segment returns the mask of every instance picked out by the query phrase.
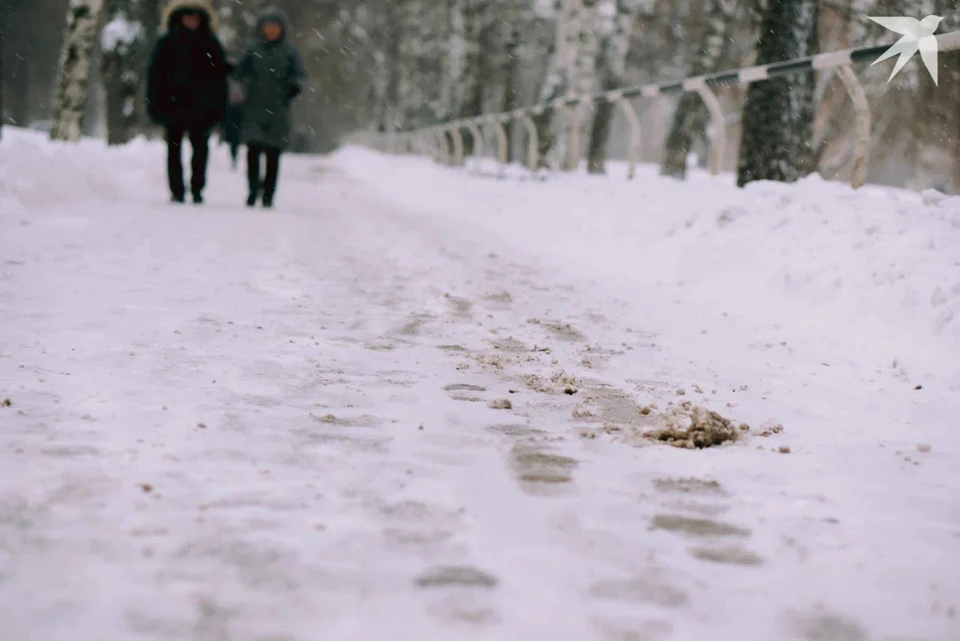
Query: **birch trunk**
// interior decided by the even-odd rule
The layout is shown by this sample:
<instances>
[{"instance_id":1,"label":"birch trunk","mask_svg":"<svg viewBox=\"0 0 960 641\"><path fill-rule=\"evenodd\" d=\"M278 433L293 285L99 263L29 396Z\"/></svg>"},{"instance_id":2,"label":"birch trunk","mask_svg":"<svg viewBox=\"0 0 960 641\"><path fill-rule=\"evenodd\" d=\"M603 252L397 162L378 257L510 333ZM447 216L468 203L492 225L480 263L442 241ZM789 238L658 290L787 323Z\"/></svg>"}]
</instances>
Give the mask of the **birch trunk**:
<instances>
[{"instance_id":1,"label":"birch trunk","mask_svg":"<svg viewBox=\"0 0 960 641\"><path fill-rule=\"evenodd\" d=\"M501 24L501 28L507 30L502 39L504 60L501 71L502 85L502 98L501 111L506 112L519 108L518 86L519 56L519 47L520 37L518 21L520 17L515 14L511 14L506 21ZM507 162L513 162L516 122L512 120L504 124L505 131L507 136Z\"/></svg>"},{"instance_id":2,"label":"birch trunk","mask_svg":"<svg viewBox=\"0 0 960 641\"><path fill-rule=\"evenodd\" d=\"M419 122L419 112L424 99L420 92L417 69L423 48L422 34L418 29L423 3L419 0L406 0L398 4L398 51L401 72L398 76L396 102L398 123L403 130L414 129Z\"/></svg>"},{"instance_id":3,"label":"birch trunk","mask_svg":"<svg viewBox=\"0 0 960 641\"><path fill-rule=\"evenodd\" d=\"M137 0L110 0L108 21L101 33L101 49L103 54L102 79L106 97L107 131L108 145L118 145L127 143L136 135L139 123L138 94L142 85L141 74L143 65L144 30L137 18L139 11Z\"/></svg>"},{"instance_id":4,"label":"birch trunk","mask_svg":"<svg viewBox=\"0 0 960 641\"><path fill-rule=\"evenodd\" d=\"M161 18L162 7L165 3L161 0L137 0L138 13L137 19L143 29L143 59L145 63L158 37L159 26ZM152 136L154 132L154 126L150 119L146 105L146 73L141 69L139 86L137 90L136 105L139 120L138 124L140 131Z\"/></svg>"},{"instance_id":5,"label":"birch trunk","mask_svg":"<svg viewBox=\"0 0 960 641\"><path fill-rule=\"evenodd\" d=\"M373 17L377 33L383 34L386 38L387 47L374 47L373 54L373 70L370 95L372 104L372 118L375 128L379 131L389 131L393 128L390 122L390 111L389 96L395 61L393 48L395 39L392 34L385 31L393 24L393 20L385 20L383 14Z\"/></svg>"},{"instance_id":6,"label":"birch trunk","mask_svg":"<svg viewBox=\"0 0 960 641\"><path fill-rule=\"evenodd\" d=\"M440 103L441 91L441 78L445 60L444 48L440 38L439 26L446 10L444 5L433 0L405 0L398 5L399 19L399 47L400 69L398 88L398 109L403 129L417 128L435 123L443 117L443 109Z\"/></svg>"},{"instance_id":7,"label":"birch trunk","mask_svg":"<svg viewBox=\"0 0 960 641\"><path fill-rule=\"evenodd\" d=\"M253 33L256 20L253 3L234 0L219 0L217 10L219 19L217 36L220 40L228 59L235 63L240 59ZM156 0L139 0L143 2L156 2Z\"/></svg>"},{"instance_id":8,"label":"birch trunk","mask_svg":"<svg viewBox=\"0 0 960 641\"><path fill-rule=\"evenodd\" d=\"M556 99L588 94L594 89L596 75L596 65L599 42L596 31L596 12L598 0L559 0L556 41L552 60L540 96L540 102L548 103ZM579 154L575 157L569 150L576 127L581 138L589 113L587 106L582 104L574 109L573 124L565 114L562 125L557 127L555 109L548 109L536 119L539 141L539 166L556 165L561 171L572 171L579 163Z\"/></svg>"},{"instance_id":9,"label":"birch trunk","mask_svg":"<svg viewBox=\"0 0 960 641\"><path fill-rule=\"evenodd\" d=\"M629 53L630 37L637 10L636 0L602 0L598 7L598 32L600 40L598 50L597 67L601 88L606 91L622 87L625 83L627 57ZM605 173L606 150L616 104L602 101L596 108L593 120L588 151L588 172L595 174Z\"/></svg>"},{"instance_id":10,"label":"birch trunk","mask_svg":"<svg viewBox=\"0 0 960 641\"><path fill-rule=\"evenodd\" d=\"M738 172L738 187L756 180L794 182L814 170L812 144L815 84L813 71L756 82L749 87L743 117L743 133ZM763 12L756 63L760 65L811 55L817 53L819 0L768 0Z\"/></svg>"},{"instance_id":11,"label":"birch trunk","mask_svg":"<svg viewBox=\"0 0 960 641\"><path fill-rule=\"evenodd\" d=\"M960 193L960 52L940 52L938 59L938 84L934 83L930 75L921 64L918 56L909 64L918 66L920 79L916 102L917 112L912 120L916 125L913 132L917 140L918 152L911 188L918 189L934 188L946 193ZM955 0L935 0L931 13L943 17L937 32L944 33L960 29L960 8Z\"/></svg>"},{"instance_id":12,"label":"birch trunk","mask_svg":"<svg viewBox=\"0 0 960 641\"><path fill-rule=\"evenodd\" d=\"M65 35L60 57L58 87L51 136L52 140L78 141L81 135L91 68L91 57L95 44L98 25L103 8L104 0L71 0L67 11Z\"/></svg>"},{"instance_id":13,"label":"birch trunk","mask_svg":"<svg viewBox=\"0 0 960 641\"><path fill-rule=\"evenodd\" d=\"M702 138L709 120L709 113L701 98L695 93L685 93L679 101L666 142L660 174L682 179L686 176L687 158L695 141ZM707 18L699 49L688 72L687 76L697 76L717 71L727 58L731 33L734 27L735 0L710 0L707 13Z\"/></svg>"},{"instance_id":14,"label":"birch trunk","mask_svg":"<svg viewBox=\"0 0 960 641\"><path fill-rule=\"evenodd\" d=\"M450 0L449 29L447 52L447 72L445 76L443 102L445 119L457 119L474 117L482 113L484 92L489 79L489 52L491 7L489 0ZM471 135L464 138L464 154L473 154L474 142Z\"/></svg>"}]
</instances>

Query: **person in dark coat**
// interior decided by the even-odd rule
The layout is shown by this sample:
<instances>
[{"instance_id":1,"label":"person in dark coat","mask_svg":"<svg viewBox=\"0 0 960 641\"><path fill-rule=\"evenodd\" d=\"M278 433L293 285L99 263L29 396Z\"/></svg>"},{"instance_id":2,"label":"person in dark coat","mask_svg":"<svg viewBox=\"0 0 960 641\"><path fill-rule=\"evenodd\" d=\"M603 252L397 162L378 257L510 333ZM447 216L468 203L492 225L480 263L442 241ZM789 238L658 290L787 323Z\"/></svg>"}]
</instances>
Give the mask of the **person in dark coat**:
<instances>
[{"instance_id":1,"label":"person in dark coat","mask_svg":"<svg viewBox=\"0 0 960 641\"><path fill-rule=\"evenodd\" d=\"M216 14L209 0L173 0L166 8L161 29L165 31L156 44L149 65L147 85L147 106L151 119L165 128L168 152L167 173L173 202L185 202L185 192L181 148L184 137L189 138L193 152L191 165L192 171L190 187L194 202L202 203L209 152L209 137L215 125L224 118L227 99L227 78L232 70L226 59L223 48L215 34Z\"/></svg>"},{"instance_id":2,"label":"person in dark coat","mask_svg":"<svg viewBox=\"0 0 960 641\"><path fill-rule=\"evenodd\" d=\"M261 195L264 207L272 207L278 180L280 155L289 145L292 132L291 104L293 100L306 89L307 78L300 55L288 39L289 22L283 12L273 7L261 12L257 21L256 38L237 65L236 76L244 85L244 114L241 137L247 148L247 164L249 193L247 205L253 207ZM261 180L261 157L266 157L266 174Z\"/></svg>"}]
</instances>

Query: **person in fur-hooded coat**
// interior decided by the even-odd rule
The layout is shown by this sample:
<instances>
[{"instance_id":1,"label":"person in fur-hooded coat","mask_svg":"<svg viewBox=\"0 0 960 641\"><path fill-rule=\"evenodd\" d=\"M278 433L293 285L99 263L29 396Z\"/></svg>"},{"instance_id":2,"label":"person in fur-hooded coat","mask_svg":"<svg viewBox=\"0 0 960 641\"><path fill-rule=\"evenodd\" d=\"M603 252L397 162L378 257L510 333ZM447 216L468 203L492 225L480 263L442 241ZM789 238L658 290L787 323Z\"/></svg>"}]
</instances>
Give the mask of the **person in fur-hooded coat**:
<instances>
[{"instance_id":1,"label":"person in fur-hooded coat","mask_svg":"<svg viewBox=\"0 0 960 641\"><path fill-rule=\"evenodd\" d=\"M185 198L181 149L183 138L188 136L193 150L191 182L190 186L194 202L202 202L209 152L209 138L214 126L224 118L227 102L227 78L233 70L216 35L217 14L209 0L172 0L166 7L161 27L162 34L155 47L149 65L147 87L147 108L152 119L165 128L168 147L168 178L173 202L183 202Z\"/></svg>"}]
</instances>

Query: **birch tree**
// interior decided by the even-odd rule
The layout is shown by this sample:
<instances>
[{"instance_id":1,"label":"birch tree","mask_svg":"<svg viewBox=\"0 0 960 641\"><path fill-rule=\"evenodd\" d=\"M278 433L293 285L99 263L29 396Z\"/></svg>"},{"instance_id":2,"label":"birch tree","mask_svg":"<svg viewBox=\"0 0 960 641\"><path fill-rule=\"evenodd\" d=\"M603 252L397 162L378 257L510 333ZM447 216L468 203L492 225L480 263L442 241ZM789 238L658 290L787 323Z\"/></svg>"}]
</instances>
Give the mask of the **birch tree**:
<instances>
[{"instance_id":1,"label":"birch tree","mask_svg":"<svg viewBox=\"0 0 960 641\"><path fill-rule=\"evenodd\" d=\"M501 45L502 57L502 62L499 66L499 75L502 86L502 102L499 109L503 112L511 111L520 107L519 98L518 76L520 64L520 56L521 26L524 22L520 8L517 3L508 2L507 13L504 20L499 23L499 41ZM512 120L504 124L505 131L507 138L507 162L513 162L513 155L516 123Z\"/></svg>"},{"instance_id":2,"label":"birch tree","mask_svg":"<svg viewBox=\"0 0 960 641\"><path fill-rule=\"evenodd\" d=\"M738 171L738 186L757 180L795 181L813 171L812 135L814 114L814 75L812 71L758 81L749 87L743 117L743 133ZM757 51L757 64L762 65L816 54L818 41L819 0L766 0L760 14L760 38Z\"/></svg>"},{"instance_id":3,"label":"birch tree","mask_svg":"<svg viewBox=\"0 0 960 641\"><path fill-rule=\"evenodd\" d=\"M689 92L681 97L673 117L671 128L667 137L660 174L683 179L686 175L687 159L694 141L702 136L709 120L708 110L698 94ZM735 22L735 0L709 0L707 7L707 17L699 48L688 71L687 76L697 76L716 71L726 62L731 33Z\"/></svg>"},{"instance_id":4,"label":"birch tree","mask_svg":"<svg viewBox=\"0 0 960 641\"><path fill-rule=\"evenodd\" d=\"M396 11L394 3L389 3L390 7L389 13L385 12L381 14L386 18L382 28L386 46L377 50L379 66L374 78L376 102L375 107L378 121L382 122L384 130L393 131L397 129L400 124L397 110L401 75L400 60L400 36L397 28Z\"/></svg>"},{"instance_id":5,"label":"birch tree","mask_svg":"<svg viewBox=\"0 0 960 641\"><path fill-rule=\"evenodd\" d=\"M539 98L540 103L549 103L557 99L590 94L595 86L597 57L599 46L599 39L596 32L597 6L599 0L557 0L555 7L557 14L556 42L551 62ZM539 149L539 166L546 167L554 164L564 171L572 171L578 164L580 159L567 152L572 133L572 125L566 117L563 125L557 127L555 109L550 108L536 118ZM581 133L589 116L588 106L582 103L573 112L574 121ZM562 158L555 158L558 148L564 152Z\"/></svg>"},{"instance_id":6,"label":"birch tree","mask_svg":"<svg viewBox=\"0 0 960 641\"><path fill-rule=\"evenodd\" d=\"M398 49L400 68L397 91L397 106L401 123L404 129L415 128L435 123L442 119L444 112L440 101L442 80L446 58L444 52L446 40L441 33L441 26L445 20L447 8L445 4L436 0L401 0L398 4Z\"/></svg>"},{"instance_id":7,"label":"birch tree","mask_svg":"<svg viewBox=\"0 0 960 641\"><path fill-rule=\"evenodd\" d=\"M447 52L447 66L441 102L443 106L445 119L459 119L477 116L482 113L484 92L490 79L490 56L489 48L491 32L492 4L491 0L449 0L449 34ZM464 140L464 153L472 153L474 140L470 136Z\"/></svg>"},{"instance_id":8,"label":"birch tree","mask_svg":"<svg viewBox=\"0 0 960 641\"><path fill-rule=\"evenodd\" d=\"M919 85L915 103L917 109L913 119L918 151L911 186L918 189L934 188L947 192L960 192L960 52L941 52L938 58L938 83L934 83L926 69L920 69L920 60L914 60L911 64L916 65L920 74ZM960 7L955 0L934 0L931 11L925 15L936 15L944 17L937 32L944 33L960 29Z\"/></svg>"},{"instance_id":9,"label":"birch tree","mask_svg":"<svg viewBox=\"0 0 960 641\"><path fill-rule=\"evenodd\" d=\"M139 14L138 0L110 0L107 23L101 33L100 43L103 56L102 77L106 98L108 146L128 143L136 134L139 126L138 96L142 83L141 75L144 62L142 54L144 49L144 29L138 20Z\"/></svg>"},{"instance_id":10,"label":"birch tree","mask_svg":"<svg viewBox=\"0 0 960 641\"><path fill-rule=\"evenodd\" d=\"M607 91L622 87L626 81L626 67L633 24L641 4L648 4L643 0L600 0L597 7L597 15L598 53L596 67L601 89ZM615 103L601 102L596 108L591 128L588 152L588 172L598 174L605 173L606 149L609 139Z\"/></svg>"},{"instance_id":11,"label":"birch tree","mask_svg":"<svg viewBox=\"0 0 960 641\"><path fill-rule=\"evenodd\" d=\"M91 61L91 55L96 42L97 29L103 8L104 0L70 0L66 18L66 26L59 64L59 75L51 136L53 140L78 141L81 135L83 116L89 84Z\"/></svg>"}]
</instances>

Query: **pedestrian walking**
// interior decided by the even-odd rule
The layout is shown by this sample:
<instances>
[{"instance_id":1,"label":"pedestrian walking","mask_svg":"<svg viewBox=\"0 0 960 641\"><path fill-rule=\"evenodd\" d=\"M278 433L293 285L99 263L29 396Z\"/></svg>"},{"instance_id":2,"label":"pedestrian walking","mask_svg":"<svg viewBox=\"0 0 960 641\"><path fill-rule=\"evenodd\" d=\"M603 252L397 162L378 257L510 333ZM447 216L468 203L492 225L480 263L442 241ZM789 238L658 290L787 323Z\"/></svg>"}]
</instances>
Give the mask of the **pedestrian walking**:
<instances>
[{"instance_id":1,"label":"pedestrian walking","mask_svg":"<svg viewBox=\"0 0 960 641\"><path fill-rule=\"evenodd\" d=\"M288 38L289 23L284 13L277 8L267 8L259 14L256 27L256 37L237 66L236 77L244 85L244 109L242 129L242 141L247 147L247 169L249 193L246 205L253 207L261 196L263 207L272 207L278 183L280 154L289 147L292 131L291 104L305 90L307 79L301 57ZM261 175L261 157L266 161L265 175Z\"/></svg>"},{"instance_id":2,"label":"pedestrian walking","mask_svg":"<svg viewBox=\"0 0 960 641\"><path fill-rule=\"evenodd\" d=\"M173 0L167 5L161 25L162 34L155 47L149 64L147 88L147 106L152 120L164 127L167 141L167 173L172 202L185 202L185 191L182 160L182 144L185 137L189 139L192 149L190 190L194 203L202 203L209 155L209 139L214 126L224 118L227 99L227 78L232 70L226 59L223 48L216 36L216 14L209 0Z\"/></svg>"}]
</instances>

